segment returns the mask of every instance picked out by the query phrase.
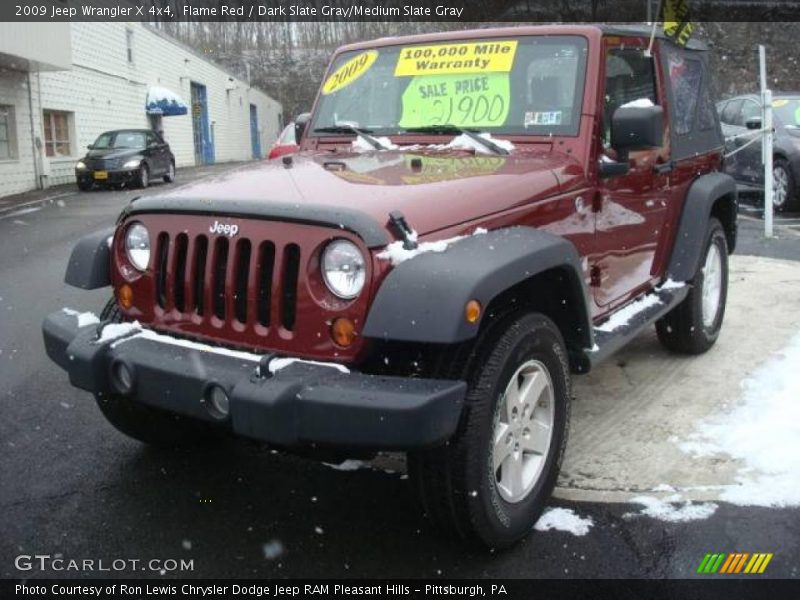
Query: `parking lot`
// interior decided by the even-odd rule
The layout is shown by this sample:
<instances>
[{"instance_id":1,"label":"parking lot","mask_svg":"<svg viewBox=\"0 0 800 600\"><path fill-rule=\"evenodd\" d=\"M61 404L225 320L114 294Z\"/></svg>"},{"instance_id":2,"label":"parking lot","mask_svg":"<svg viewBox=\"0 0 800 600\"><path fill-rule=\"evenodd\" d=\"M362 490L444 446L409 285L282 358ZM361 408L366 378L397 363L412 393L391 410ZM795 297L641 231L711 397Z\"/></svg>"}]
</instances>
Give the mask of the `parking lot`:
<instances>
[{"instance_id":1,"label":"parking lot","mask_svg":"<svg viewBox=\"0 0 800 600\"><path fill-rule=\"evenodd\" d=\"M136 576L253 577L311 576L320 577L561 577L689 576L707 552L759 551L775 553L766 576L797 577L796 567L783 557L797 556L798 509L737 504L724 500L732 487L754 474L743 459L716 453L698 457L686 449L702 419L732 411L743 393L742 383L757 367L784 350L800 329L800 238L793 215L776 220L778 239L765 242L760 238L761 223L745 210L741 220L740 254L733 256L727 320L718 344L706 355L691 360L666 353L649 330L594 373L577 381L570 443L553 506L570 509L586 529L584 535L558 530L535 532L519 546L500 555L473 551L438 537L419 515L400 460L390 455L368 464L350 462L336 468L277 453L253 443L237 440L199 451L170 454L147 449L117 433L101 416L90 396L69 386L66 375L44 355L39 327L44 315L67 305L100 311L107 291L81 292L63 285L64 268L71 246L84 233L110 224L134 192L97 191L85 194L67 189L24 199L25 205L1 207L0 220L0 340L0 438L5 458L0 464L0 572L3 577L77 576L81 573L18 572L13 563L20 554L60 554L67 558L193 559L191 574L148 570ZM715 506L692 521L656 510L664 500L676 509ZM226 169L219 166L216 171L188 173L178 183ZM147 191L151 194L165 188L161 183Z\"/></svg>"}]
</instances>

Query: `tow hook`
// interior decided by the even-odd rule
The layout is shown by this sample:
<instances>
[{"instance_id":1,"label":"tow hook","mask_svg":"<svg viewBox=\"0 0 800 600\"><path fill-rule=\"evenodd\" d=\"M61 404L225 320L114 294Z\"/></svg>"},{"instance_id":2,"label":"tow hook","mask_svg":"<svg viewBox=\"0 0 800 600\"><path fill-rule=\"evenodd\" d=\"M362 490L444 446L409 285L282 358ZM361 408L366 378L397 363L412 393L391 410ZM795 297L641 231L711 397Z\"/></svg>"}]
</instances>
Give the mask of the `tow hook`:
<instances>
[{"instance_id":1,"label":"tow hook","mask_svg":"<svg viewBox=\"0 0 800 600\"><path fill-rule=\"evenodd\" d=\"M271 378L272 374L269 368L270 362L278 356L273 353L265 353L259 361L259 364L256 368L252 380L262 380Z\"/></svg>"}]
</instances>

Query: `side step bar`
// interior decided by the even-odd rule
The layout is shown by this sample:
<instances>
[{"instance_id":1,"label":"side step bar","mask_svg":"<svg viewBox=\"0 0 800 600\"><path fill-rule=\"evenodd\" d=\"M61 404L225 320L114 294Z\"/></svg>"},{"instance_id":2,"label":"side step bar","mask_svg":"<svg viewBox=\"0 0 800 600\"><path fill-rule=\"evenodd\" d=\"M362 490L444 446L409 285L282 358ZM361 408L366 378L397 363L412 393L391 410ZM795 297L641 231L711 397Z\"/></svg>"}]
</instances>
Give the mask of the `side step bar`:
<instances>
[{"instance_id":1,"label":"side step bar","mask_svg":"<svg viewBox=\"0 0 800 600\"><path fill-rule=\"evenodd\" d=\"M642 296L618 310L612 316L602 323L593 328L595 347L584 352L590 369L615 353L633 339L645 328L652 325L659 319L668 313L685 299L689 291L691 283L682 285L672 285L668 287L658 288L652 292Z\"/></svg>"}]
</instances>

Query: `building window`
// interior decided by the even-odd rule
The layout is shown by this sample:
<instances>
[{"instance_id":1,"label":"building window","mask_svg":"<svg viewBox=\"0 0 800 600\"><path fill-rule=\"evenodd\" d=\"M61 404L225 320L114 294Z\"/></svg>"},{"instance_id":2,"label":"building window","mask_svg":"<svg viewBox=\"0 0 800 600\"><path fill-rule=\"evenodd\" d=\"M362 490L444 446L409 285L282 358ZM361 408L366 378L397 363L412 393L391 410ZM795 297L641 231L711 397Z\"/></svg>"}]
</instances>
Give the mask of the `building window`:
<instances>
[{"instance_id":1,"label":"building window","mask_svg":"<svg viewBox=\"0 0 800 600\"><path fill-rule=\"evenodd\" d=\"M133 48L133 44L134 32L130 29L126 29L126 42L127 60L130 65L134 62Z\"/></svg>"},{"instance_id":2,"label":"building window","mask_svg":"<svg viewBox=\"0 0 800 600\"><path fill-rule=\"evenodd\" d=\"M0 105L0 160L8 160L16 158L16 145L15 124L14 111L13 106L7 105Z\"/></svg>"},{"instance_id":3,"label":"building window","mask_svg":"<svg viewBox=\"0 0 800 600\"><path fill-rule=\"evenodd\" d=\"M70 130L70 113L66 112L44 110L43 113L43 120L45 143L46 156L51 157L66 157L71 155Z\"/></svg>"}]
</instances>

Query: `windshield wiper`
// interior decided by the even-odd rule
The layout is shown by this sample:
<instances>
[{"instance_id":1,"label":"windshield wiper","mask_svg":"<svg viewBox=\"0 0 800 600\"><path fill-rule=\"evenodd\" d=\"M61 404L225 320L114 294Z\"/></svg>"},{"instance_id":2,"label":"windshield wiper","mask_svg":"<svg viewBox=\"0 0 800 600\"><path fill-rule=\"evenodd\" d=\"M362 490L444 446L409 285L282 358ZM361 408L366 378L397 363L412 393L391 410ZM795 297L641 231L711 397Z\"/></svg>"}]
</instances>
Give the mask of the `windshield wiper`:
<instances>
[{"instance_id":1,"label":"windshield wiper","mask_svg":"<svg viewBox=\"0 0 800 600\"><path fill-rule=\"evenodd\" d=\"M433 125L405 128L405 131L415 133L428 133L446 135L465 135L482 145L496 154L501 155L508 155L509 151L493 142L479 135L473 130L459 128L455 125L445 124Z\"/></svg>"},{"instance_id":2,"label":"windshield wiper","mask_svg":"<svg viewBox=\"0 0 800 600\"><path fill-rule=\"evenodd\" d=\"M323 133L351 133L361 137L364 139L377 150L387 150L389 148L383 144L377 139L369 134L372 132L369 130L350 125L339 124L331 126L315 128L313 131Z\"/></svg>"}]
</instances>

